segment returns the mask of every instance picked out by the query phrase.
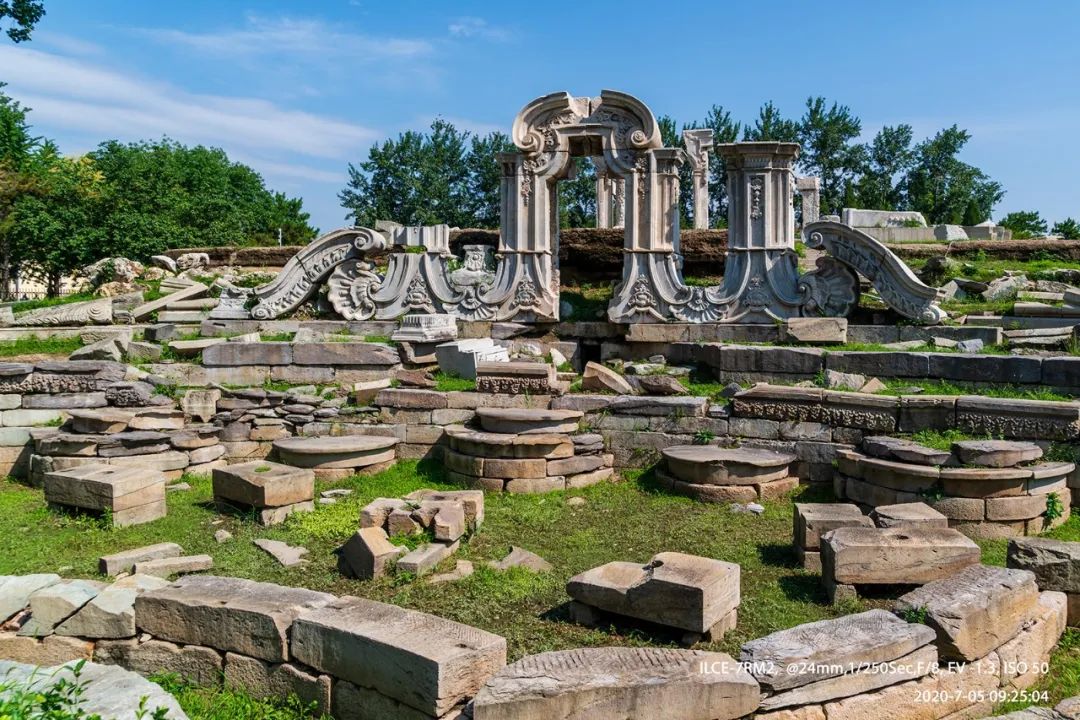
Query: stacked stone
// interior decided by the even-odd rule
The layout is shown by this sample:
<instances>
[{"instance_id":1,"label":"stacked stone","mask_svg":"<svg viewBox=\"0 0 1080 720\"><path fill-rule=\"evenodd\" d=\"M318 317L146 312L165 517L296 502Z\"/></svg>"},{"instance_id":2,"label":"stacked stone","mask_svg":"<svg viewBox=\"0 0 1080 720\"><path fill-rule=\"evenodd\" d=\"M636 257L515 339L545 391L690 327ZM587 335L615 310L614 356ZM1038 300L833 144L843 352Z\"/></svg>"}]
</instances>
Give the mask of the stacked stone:
<instances>
[{"instance_id":1,"label":"stacked stone","mask_svg":"<svg viewBox=\"0 0 1080 720\"><path fill-rule=\"evenodd\" d=\"M305 434L305 427L313 423L327 422L337 418L348 399L344 396L328 398L317 395L315 386L288 389L284 392L255 388L232 390L221 388L199 391L189 391L184 402L185 409L194 416L210 419L222 427L221 436L231 460L242 460L264 457L270 453L273 440Z\"/></svg>"},{"instance_id":2,"label":"stacked stone","mask_svg":"<svg viewBox=\"0 0 1080 720\"><path fill-rule=\"evenodd\" d=\"M1014 538L1009 541L1007 553L1007 567L1032 571L1040 589L1062 592L1067 597L1068 625L1075 627L1080 626L1080 543L1055 540L1048 538Z\"/></svg>"},{"instance_id":3,"label":"stacked stone","mask_svg":"<svg viewBox=\"0 0 1080 720\"><path fill-rule=\"evenodd\" d=\"M1070 516L1071 492L1068 483L1076 465L1065 462L1038 462L1042 455L1041 447L1033 443L1014 441L965 441L954 443L951 452L927 448L908 440L886 437L868 437L863 440L861 453L853 450L839 450L834 485L836 494L868 508L923 501L948 519L948 525L974 538L1006 537L1037 534L1063 523Z\"/></svg>"},{"instance_id":4,"label":"stacked stone","mask_svg":"<svg viewBox=\"0 0 1080 720\"><path fill-rule=\"evenodd\" d=\"M219 441L220 427L204 424L186 425L184 413L176 409L161 406L149 408L110 408L68 411L68 420L58 428L36 428L28 431L33 440L33 453L30 458L30 482L38 486L43 484L47 475L89 465L105 465L161 473L165 480L174 480L186 473L209 475L215 468L225 465L225 446Z\"/></svg>"},{"instance_id":5,"label":"stacked stone","mask_svg":"<svg viewBox=\"0 0 1080 720\"><path fill-rule=\"evenodd\" d=\"M423 489L414 492L401 499L377 498L362 509L359 530L339 551L339 570L351 577L370 579L383 576L393 568L419 576L428 574L442 561L458 551L463 536L479 530L484 518L483 492L478 490L442 491ZM427 533L432 539L410 551L389 541L391 537L408 537Z\"/></svg>"},{"instance_id":6,"label":"stacked stone","mask_svg":"<svg viewBox=\"0 0 1080 720\"><path fill-rule=\"evenodd\" d=\"M1065 601L1062 593L1038 591L1031 573L976 565L903 596L895 608L899 615L925 617L925 624L908 622L882 609L797 626L744 644L739 658L760 683L763 693L758 718L834 718L841 720L880 717L940 720L947 717L979 717L989 712L1001 694L1029 687L1045 672L1051 652L1065 628ZM956 665L946 665L946 661L962 661Z\"/></svg>"},{"instance_id":7,"label":"stacked stone","mask_svg":"<svg viewBox=\"0 0 1080 720\"><path fill-rule=\"evenodd\" d=\"M0 577L0 620L8 620L4 627L34 628L34 632L0 632L0 657L43 666L81 660L120 666L144 675L175 673L202 686L239 688L258 698L284 698L292 694L316 706L317 713L347 719L407 717L422 720L456 720L485 681L506 665L506 639L479 629L415 611L355 597L338 598L325 593L227 577L188 576L171 583L137 574L108 585L82 580L65 581L54 575Z\"/></svg>"},{"instance_id":8,"label":"stacked stone","mask_svg":"<svg viewBox=\"0 0 1080 720\"><path fill-rule=\"evenodd\" d=\"M395 463L397 439L393 437L369 436L345 436L324 437L286 437L273 442L273 455L283 464L312 470L315 476L324 480L338 480L358 474L372 474L388 468Z\"/></svg>"},{"instance_id":9,"label":"stacked stone","mask_svg":"<svg viewBox=\"0 0 1080 720\"><path fill-rule=\"evenodd\" d=\"M669 490L706 502L750 502L778 497L796 488L800 479L791 475L791 466L797 458L792 454L749 448L722 448L711 445L684 445L665 448L662 452L664 467L657 470L657 476L662 485Z\"/></svg>"},{"instance_id":10,"label":"stacked stone","mask_svg":"<svg viewBox=\"0 0 1080 720\"><path fill-rule=\"evenodd\" d=\"M517 493L537 493L584 487L609 479L613 474L613 457L603 452L603 439L591 433L579 433L579 423L582 413L578 411L481 408L475 411L482 431L470 430L460 426L447 429L449 448L443 455L449 479L483 490Z\"/></svg>"},{"instance_id":11,"label":"stacked stone","mask_svg":"<svg viewBox=\"0 0 1080 720\"><path fill-rule=\"evenodd\" d=\"M716 642L737 625L737 609L740 603L740 568L737 564L675 552L664 552L656 555L645 565L628 562L611 562L572 577L567 584L567 592L571 597L570 614L575 621L590 626L608 626L612 616L641 620L682 633L682 642L689 646L703 640Z\"/></svg>"},{"instance_id":12,"label":"stacked stone","mask_svg":"<svg viewBox=\"0 0 1080 720\"><path fill-rule=\"evenodd\" d=\"M213 498L220 508L253 512L259 523L269 526L282 523L290 515L296 512L306 512L314 510L314 488L315 474L311 469L298 468L261 460L218 467L213 470Z\"/></svg>"}]
</instances>

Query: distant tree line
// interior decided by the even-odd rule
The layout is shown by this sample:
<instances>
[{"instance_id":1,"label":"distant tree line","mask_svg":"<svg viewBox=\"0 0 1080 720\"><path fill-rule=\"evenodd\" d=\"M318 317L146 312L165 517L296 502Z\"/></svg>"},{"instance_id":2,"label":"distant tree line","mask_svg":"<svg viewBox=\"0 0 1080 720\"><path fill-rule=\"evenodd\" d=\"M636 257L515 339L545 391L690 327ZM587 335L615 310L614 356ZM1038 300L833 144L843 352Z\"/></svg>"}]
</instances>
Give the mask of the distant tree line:
<instances>
[{"instance_id":1,"label":"distant tree line","mask_svg":"<svg viewBox=\"0 0 1080 720\"><path fill-rule=\"evenodd\" d=\"M987 220L1004 193L1000 184L958 157L971 135L955 125L917 142L910 124L883 127L869 142L858 142L863 125L848 107L815 96L808 99L801 118L785 117L772 102L765 103L752 123L737 122L723 106L713 105L702 120L680 125L667 115L657 119L665 146L681 146L681 129L712 128L716 144L739 141L796 141L802 146L798 174L821 178L821 212L838 215L843 207L922 211L928 222L973 225ZM428 132L409 131L372 147L366 161L349 165L349 183L338 197L356 223L367 226L380 218L408 224L439 222L465 227L497 227L498 221L499 170L494 153L516 150L508 136L497 131L480 136L459 130L446 120L436 119ZM563 226L589 226L596 223L595 170L588 159L579 157L573 178L560 182L560 213ZM722 223L727 211L725 166L715 152L710 161L710 215L714 224ZM689 224L692 208L689 168L685 166L681 186L681 212L684 223Z\"/></svg>"},{"instance_id":2,"label":"distant tree line","mask_svg":"<svg viewBox=\"0 0 1080 720\"><path fill-rule=\"evenodd\" d=\"M4 93L0 82L0 288L6 288L15 271L40 276L53 295L59 291L61 279L78 268L104 257L122 256L143 260L166 249L199 246L276 244L279 227L286 243L303 245L317 234L299 200L267 189L262 178L248 166L230 161L225 152L215 148L185 146L167 139L129 143L106 141L85 156L65 157L53 141L34 135L27 116L29 111Z\"/></svg>"}]
</instances>

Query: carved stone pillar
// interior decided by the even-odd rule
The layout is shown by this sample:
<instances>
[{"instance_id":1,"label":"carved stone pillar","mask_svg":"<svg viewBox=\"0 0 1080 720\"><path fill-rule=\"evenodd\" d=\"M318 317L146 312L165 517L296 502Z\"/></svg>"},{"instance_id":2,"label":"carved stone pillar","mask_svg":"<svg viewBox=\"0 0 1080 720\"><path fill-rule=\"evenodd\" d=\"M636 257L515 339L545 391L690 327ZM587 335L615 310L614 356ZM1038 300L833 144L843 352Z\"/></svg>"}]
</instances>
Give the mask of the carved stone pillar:
<instances>
[{"instance_id":1,"label":"carved stone pillar","mask_svg":"<svg viewBox=\"0 0 1080 720\"><path fill-rule=\"evenodd\" d=\"M704 230L710 228L708 180L709 176L709 154L713 146L713 131L709 129L693 129L683 131L683 140L692 168L693 196L693 217L694 229Z\"/></svg>"},{"instance_id":2,"label":"carved stone pillar","mask_svg":"<svg viewBox=\"0 0 1080 720\"><path fill-rule=\"evenodd\" d=\"M621 178L615 178L613 181L612 227L620 228L624 226L625 206L625 180Z\"/></svg>"},{"instance_id":3,"label":"carved stone pillar","mask_svg":"<svg viewBox=\"0 0 1080 720\"><path fill-rule=\"evenodd\" d=\"M722 144L717 147L726 164L729 205L728 222L729 226L728 251L721 294L728 305L723 318L728 321L766 322L798 315L802 299L798 287L797 257L794 251L794 213L791 201L793 186L792 168L800 148L797 143L750 142Z\"/></svg>"},{"instance_id":4,"label":"carved stone pillar","mask_svg":"<svg viewBox=\"0 0 1080 720\"><path fill-rule=\"evenodd\" d=\"M796 188L802 199L801 224L802 229L812 223L817 222L820 217L820 179L816 177L799 177L796 182Z\"/></svg>"},{"instance_id":5,"label":"carved stone pillar","mask_svg":"<svg viewBox=\"0 0 1080 720\"><path fill-rule=\"evenodd\" d=\"M612 220L614 178L602 175L598 173L596 181L597 228L609 228L613 227Z\"/></svg>"}]
</instances>

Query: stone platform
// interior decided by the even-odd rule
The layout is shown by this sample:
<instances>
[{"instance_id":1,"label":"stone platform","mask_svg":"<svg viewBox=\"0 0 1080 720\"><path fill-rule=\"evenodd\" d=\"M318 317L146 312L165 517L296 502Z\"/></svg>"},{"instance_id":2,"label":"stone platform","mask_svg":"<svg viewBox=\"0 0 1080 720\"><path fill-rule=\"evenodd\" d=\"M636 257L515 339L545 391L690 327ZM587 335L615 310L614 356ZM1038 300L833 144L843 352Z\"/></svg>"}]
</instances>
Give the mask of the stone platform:
<instances>
[{"instance_id":1,"label":"stone platform","mask_svg":"<svg viewBox=\"0 0 1080 720\"><path fill-rule=\"evenodd\" d=\"M571 434L578 431L580 421L584 415L582 411L505 408L481 408L476 409L476 415L482 430L486 432L510 434Z\"/></svg>"},{"instance_id":2,"label":"stone platform","mask_svg":"<svg viewBox=\"0 0 1080 720\"><path fill-rule=\"evenodd\" d=\"M48 473L44 477L44 494L48 504L107 514L115 527L146 523L164 517L167 512L165 497L165 476L148 468L120 467L102 464L91 464Z\"/></svg>"},{"instance_id":3,"label":"stone platform","mask_svg":"<svg viewBox=\"0 0 1080 720\"><path fill-rule=\"evenodd\" d=\"M798 477L792 477L791 467L797 457L792 454L759 449L735 448L731 449L708 445L680 445L662 449L664 469L657 472L659 481L668 489L707 502L747 502L778 497L794 489L799 483Z\"/></svg>"},{"instance_id":4,"label":"stone platform","mask_svg":"<svg viewBox=\"0 0 1080 720\"><path fill-rule=\"evenodd\" d=\"M613 457L600 451L595 442L578 442L592 439L587 435L579 435L532 433L521 434L480 432L457 426L446 427L450 447L443 455L449 479L474 488L515 493L539 493L587 486L613 477Z\"/></svg>"},{"instance_id":5,"label":"stone platform","mask_svg":"<svg viewBox=\"0 0 1080 720\"><path fill-rule=\"evenodd\" d=\"M317 477L330 480L343 478L362 472L377 472L391 466L396 458L395 447L399 442L397 438L388 437L355 435L351 436L294 437L282 438L274 441L273 446L277 459L285 465L312 469Z\"/></svg>"},{"instance_id":6,"label":"stone platform","mask_svg":"<svg viewBox=\"0 0 1080 720\"><path fill-rule=\"evenodd\" d=\"M868 437L863 440L860 452L844 449L838 450L834 489L837 495L854 502L869 511L879 507L923 502L945 517L948 525L976 539L1038 534L1063 523L1070 516L1071 492L1067 482L1076 465L1066 462L1038 462L1043 450L1033 443L992 440L954 442L951 452L923 447L908 440L886 437Z\"/></svg>"},{"instance_id":7,"label":"stone platform","mask_svg":"<svg viewBox=\"0 0 1080 720\"><path fill-rule=\"evenodd\" d=\"M588 625L603 624L607 614L638 619L683 632L683 643L690 645L704 639L711 641L719 640L726 632L735 628L740 597L740 568L737 564L675 552L664 552L656 555L645 565L628 562L611 562L576 575L567 584L567 593L575 600L571 604L571 615L575 621Z\"/></svg>"},{"instance_id":8,"label":"stone platform","mask_svg":"<svg viewBox=\"0 0 1080 720\"><path fill-rule=\"evenodd\" d=\"M293 512L314 511L314 470L258 460L215 469L213 473L213 494L215 502L222 507L254 511L257 521L264 525L280 524Z\"/></svg>"}]
</instances>

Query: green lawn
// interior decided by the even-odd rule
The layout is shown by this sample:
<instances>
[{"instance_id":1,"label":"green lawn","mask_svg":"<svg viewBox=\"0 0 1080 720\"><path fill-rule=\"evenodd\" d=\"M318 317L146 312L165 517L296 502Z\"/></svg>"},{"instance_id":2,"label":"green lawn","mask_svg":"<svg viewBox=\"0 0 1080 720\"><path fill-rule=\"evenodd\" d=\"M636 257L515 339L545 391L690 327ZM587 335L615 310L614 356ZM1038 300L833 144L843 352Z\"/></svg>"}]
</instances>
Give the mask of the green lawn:
<instances>
[{"instance_id":1,"label":"green lawn","mask_svg":"<svg viewBox=\"0 0 1080 720\"><path fill-rule=\"evenodd\" d=\"M362 581L346 579L336 571L333 550L355 531L361 506L375 497L398 497L421 487L448 488L438 464L406 461L372 477L354 477L333 486L355 488L354 495L273 528L261 528L243 517L219 515L212 509L210 479L187 477L193 490L168 494L169 517L139 527L111 529L96 519L59 515L47 509L40 491L11 481L0 481L0 575L53 571L71 577L95 577L98 556L165 540L180 543L188 553L208 553L215 558L215 573L367 597L428 612L482 628L508 638L510 661L531 653L586 646L619 645L676 645L678 637L634 622L601 629L584 628L567 621L565 583L572 575L613 560L644 562L661 550L679 551L736 562L742 567L739 627L720 642L704 647L736 654L744 641L798 624L891 604L888 597L869 598L837 608L828 604L817 575L797 568L791 544L792 497L766 503L763 516L732 512L727 505L705 504L657 491L649 473L629 473L625 480L571 492L540 495L487 495L485 524L445 566L449 568L457 558L473 560L478 570L468 579L436 585L408 576ZM299 709L283 709L231 693L188 688L179 695L195 719L230 717L273 720L303 717ZM1080 689L1080 641L1070 640L1056 656L1054 678L1044 682L1055 696ZM536 574L520 569L498 574L483 563L504 556L512 543L536 552L554 565L553 572ZM298 568L284 569L251 543L262 536L308 547L310 562ZM1004 563L1004 541L983 542L986 562ZM1080 538L1080 520L1074 518L1050 535L1073 539ZM829 500L819 491L803 487L795 495L803 501ZM225 544L216 543L212 534L223 527L235 536ZM568 505L571 495L586 498L583 506Z\"/></svg>"},{"instance_id":2,"label":"green lawn","mask_svg":"<svg viewBox=\"0 0 1080 720\"><path fill-rule=\"evenodd\" d=\"M70 337L63 337L51 336L44 338L27 336L9 341L0 341L0 357L14 357L18 356L42 354L67 356L84 345L78 336Z\"/></svg>"}]
</instances>

